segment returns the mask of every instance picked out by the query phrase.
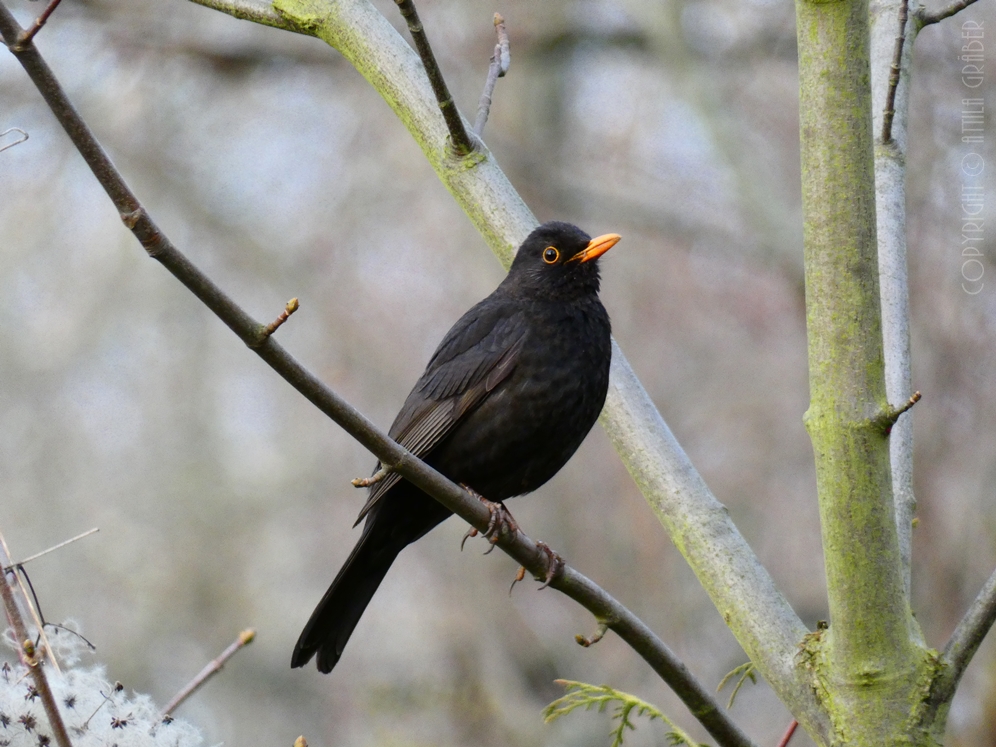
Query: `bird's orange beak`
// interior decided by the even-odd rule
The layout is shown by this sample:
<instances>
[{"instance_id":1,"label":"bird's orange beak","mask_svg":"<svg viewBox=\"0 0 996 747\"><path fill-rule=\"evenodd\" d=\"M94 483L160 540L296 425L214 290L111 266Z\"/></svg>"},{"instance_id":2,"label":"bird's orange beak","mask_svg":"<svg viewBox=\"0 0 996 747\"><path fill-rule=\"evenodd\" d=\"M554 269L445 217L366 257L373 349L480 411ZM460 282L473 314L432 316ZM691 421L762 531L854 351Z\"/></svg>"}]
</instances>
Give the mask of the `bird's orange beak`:
<instances>
[{"instance_id":1,"label":"bird's orange beak","mask_svg":"<svg viewBox=\"0 0 996 747\"><path fill-rule=\"evenodd\" d=\"M573 259L584 262L596 259L610 249L621 240L621 236L613 233L608 233L597 237L591 240L585 249L576 255Z\"/></svg>"}]
</instances>

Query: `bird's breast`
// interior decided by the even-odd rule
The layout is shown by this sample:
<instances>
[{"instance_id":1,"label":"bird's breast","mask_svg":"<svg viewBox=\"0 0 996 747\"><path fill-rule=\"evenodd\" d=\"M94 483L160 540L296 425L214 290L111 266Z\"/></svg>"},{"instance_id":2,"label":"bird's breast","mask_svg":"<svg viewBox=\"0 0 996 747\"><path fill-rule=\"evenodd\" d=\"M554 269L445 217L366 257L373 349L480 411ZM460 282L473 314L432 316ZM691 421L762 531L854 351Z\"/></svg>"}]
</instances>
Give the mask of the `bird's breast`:
<instances>
[{"instance_id":1,"label":"bird's breast","mask_svg":"<svg viewBox=\"0 0 996 747\"><path fill-rule=\"evenodd\" d=\"M492 500L500 500L534 490L551 478L570 458L599 416L606 395L611 352L609 321L598 300L593 304L563 308L538 308L528 319L528 328L513 371L454 431L430 456L429 461L457 482L465 483Z\"/></svg>"}]
</instances>

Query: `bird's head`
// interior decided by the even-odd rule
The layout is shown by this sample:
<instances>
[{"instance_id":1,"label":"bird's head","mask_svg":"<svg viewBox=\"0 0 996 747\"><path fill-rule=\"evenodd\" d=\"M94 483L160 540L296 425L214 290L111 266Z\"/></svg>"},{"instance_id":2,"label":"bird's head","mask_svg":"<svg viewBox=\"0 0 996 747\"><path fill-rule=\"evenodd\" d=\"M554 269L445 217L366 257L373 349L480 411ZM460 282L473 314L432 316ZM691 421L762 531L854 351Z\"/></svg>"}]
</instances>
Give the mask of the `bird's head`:
<instances>
[{"instance_id":1,"label":"bird's head","mask_svg":"<svg viewBox=\"0 0 996 747\"><path fill-rule=\"evenodd\" d=\"M572 297L588 294L597 294L599 287L599 273L597 259L619 241L621 237L617 234L604 234L593 239L581 229L571 224L557 221L542 224L530 233L517 252L510 269L507 281L519 291L548 297Z\"/></svg>"}]
</instances>

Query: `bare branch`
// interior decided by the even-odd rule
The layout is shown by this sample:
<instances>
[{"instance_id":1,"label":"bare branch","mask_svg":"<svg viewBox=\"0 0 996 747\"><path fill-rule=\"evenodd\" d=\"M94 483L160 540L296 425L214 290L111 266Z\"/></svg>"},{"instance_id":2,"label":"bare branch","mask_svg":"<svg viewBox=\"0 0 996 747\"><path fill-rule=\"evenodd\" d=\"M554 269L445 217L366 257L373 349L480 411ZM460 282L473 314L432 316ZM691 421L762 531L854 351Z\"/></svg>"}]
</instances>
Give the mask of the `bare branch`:
<instances>
[{"instance_id":1,"label":"bare branch","mask_svg":"<svg viewBox=\"0 0 996 747\"><path fill-rule=\"evenodd\" d=\"M284 324L290 316L298 310L300 306L298 298L294 297L286 305L284 311L281 312L275 320L268 325L261 331L259 339L254 343L249 347L256 347L261 344L275 332L278 328Z\"/></svg>"},{"instance_id":2,"label":"bare branch","mask_svg":"<svg viewBox=\"0 0 996 747\"><path fill-rule=\"evenodd\" d=\"M0 598L19 646L20 659L31 673L57 743L61 747L72 747L65 725L57 706L42 665L42 659L38 656L34 644L29 635L15 597L7 581L7 572L14 573L13 569L0 565Z\"/></svg>"},{"instance_id":3,"label":"bare branch","mask_svg":"<svg viewBox=\"0 0 996 747\"><path fill-rule=\"evenodd\" d=\"M905 413L913 407L922 397L921 392L915 391L906 402L897 407L889 405L887 409L871 420L875 427L885 434L889 434L901 415Z\"/></svg>"},{"instance_id":4,"label":"bare branch","mask_svg":"<svg viewBox=\"0 0 996 747\"><path fill-rule=\"evenodd\" d=\"M384 479L393 471L393 468L389 466L384 466L375 472L372 476L365 478L355 478L351 480L351 484L355 487L360 488L367 488L382 481Z\"/></svg>"},{"instance_id":5,"label":"bare branch","mask_svg":"<svg viewBox=\"0 0 996 747\"><path fill-rule=\"evenodd\" d=\"M937 23L958 13L973 4L977 0L958 0L945 8L936 12L932 13L922 10L917 14L921 27Z\"/></svg>"},{"instance_id":6,"label":"bare branch","mask_svg":"<svg viewBox=\"0 0 996 747\"><path fill-rule=\"evenodd\" d=\"M875 131L883 132L886 109L894 110L889 143L876 143L875 151L876 231L887 402L894 407L909 401L912 393L909 295L906 224L906 152L908 141L910 74L915 39L919 27L915 18L907 21L899 60L900 76L894 89L889 85L894 79L891 66L896 62L897 40L895 21L901 14L901 4L909 0L878 0L871 15L871 68L873 127ZM908 597L911 587L912 528L916 505L913 481L913 430L911 416L898 419L890 431L889 444L894 503L904 585Z\"/></svg>"},{"instance_id":7,"label":"bare branch","mask_svg":"<svg viewBox=\"0 0 996 747\"><path fill-rule=\"evenodd\" d=\"M884 112L881 142L886 145L892 141L892 124L895 113L895 99L901 72L901 66L908 14L908 0L902 0L899 15L899 29L895 44L892 63L890 67L889 84Z\"/></svg>"},{"instance_id":8,"label":"bare branch","mask_svg":"<svg viewBox=\"0 0 996 747\"><path fill-rule=\"evenodd\" d=\"M406 22L436 97L437 102L450 133L452 143L457 156L469 155L474 148L468 135L462 118L449 91L430 45L423 26L418 16L413 0L394 0Z\"/></svg>"},{"instance_id":9,"label":"bare branch","mask_svg":"<svg viewBox=\"0 0 996 747\"><path fill-rule=\"evenodd\" d=\"M481 137L488 118L492 101L492 95L498 79L506 74L510 65L510 57L509 40L503 17L495 12L494 19L494 24L497 37L497 41L491 61L484 89L480 99L477 117L475 121L474 133Z\"/></svg>"},{"instance_id":10,"label":"bare branch","mask_svg":"<svg viewBox=\"0 0 996 747\"><path fill-rule=\"evenodd\" d=\"M798 721L793 720L789 725L783 735L780 739L777 747L786 747L790 741L798 726Z\"/></svg>"},{"instance_id":11,"label":"bare branch","mask_svg":"<svg viewBox=\"0 0 996 747\"><path fill-rule=\"evenodd\" d=\"M95 527L57 544L33 555L27 557L19 561L13 562L9 566L19 568L25 564L62 548L68 545L93 534L99 532L99 528Z\"/></svg>"},{"instance_id":12,"label":"bare branch","mask_svg":"<svg viewBox=\"0 0 996 747\"><path fill-rule=\"evenodd\" d=\"M575 637L576 642L583 647L587 648L597 643L602 639L609 628L609 622L604 620L598 622L596 632L591 636L584 636L578 633Z\"/></svg>"},{"instance_id":13,"label":"bare branch","mask_svg":"<svg viewBox=\"0 0 996 747\"><path fill-rule=\"evenodd\" d=\"M159 229L131 191L66 96L62 88L31 42L22 50L12 50L76 146L142 246L219 317L247 346L256 341L263 328L183 255ZM397 472L483 532L488 528L492 513L477 499L401 447L288 354L272 336L253 349L270 367L384 463L394 465ZM578 602L601 620L612 620L610 628L628 643L671 687L720 745L753 745L679 659L638 617L598 586L570 566L564 565L550 581L550 585ZM546 578L552 562L551 554L520 532L503 533L496 544L539 579ZM21 30L4 4L0 1L0 34L6 39L16 38Z\"/></svg>"},{"instance_id":14,"label":"bare branch","mask_svg":"<svg viewBox=\"0 0 996 747\"><path fill-rule=\"evenodd\" d=\"M61 671L57 660L47 637L43 618L38 601L26 572L21 566L11 563L13 556L2 532L0 532L0 548L4 552L0 558L0 568L6 562L6 570L13 571L28 610L38 631L38 636L43 645L43 650L56 672Z\"/></svg>"},{"instance_id":15,"label":"bare branch","mask_svg":"<svg viewBox=\"0 0 996 747\"><path fill-rule=\"evenodd\" d=\"M62 0L51 0L49 4L29 28L24 31L15 43L21 45L31 41L44 25L61 1Z\"/></svg>"},{"instance_id":16,"label":"bare branch","mask_svg":"<svg viewBox=\"0 0 996 747\"><path fill-rule=\"evenodd\" d=\"M16 132L20 133L21 137L14 141L6 145L0 146L0 152L1 152L27 141L29 137L28 133L22 129L17 127L12 127L0 133L0 138L4 137L12 132Z\"/></svg>"},{"instance_id":17,"label":"bare branch","mask_svg":"<svg viewBox=\"0 0 996 747\"><path fill-rule=\"evenodd\" d=\"M217 657L210 662L185 686L171 699L161 712L162 718L171 715L179 705L192 695L208 680L223 668L224 664L236 653L255 639L256 631L252 629L247 629L242 631L232 643Z\"/></svg>"},{"instance_id":18,"label":"bare branch","mask_svg":"<svg viewBox=\"0 0 996 747\"><path fill-rule=\"evenodd\" d=\"M931 695L932 701L939 704L949 703L952 696L965 670L985 637L996 621L996 570L986 582L954 631L941 656L941 662L946 666L936 683Z\"/></svg>"}]
</instances>

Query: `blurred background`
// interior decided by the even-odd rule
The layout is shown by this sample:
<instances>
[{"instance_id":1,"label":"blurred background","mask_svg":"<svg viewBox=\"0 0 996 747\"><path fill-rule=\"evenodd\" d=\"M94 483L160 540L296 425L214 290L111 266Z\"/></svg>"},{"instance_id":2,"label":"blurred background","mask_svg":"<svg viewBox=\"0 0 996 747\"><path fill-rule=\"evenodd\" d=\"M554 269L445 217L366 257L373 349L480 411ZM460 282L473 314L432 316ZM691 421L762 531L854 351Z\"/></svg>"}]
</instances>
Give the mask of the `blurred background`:
<instances>
[{"instance_id":1,"label":"blurred background","mask_svg":"<svg viewBox=\"0 0 996 747\"><path fill-rule=\"evenodd\" d=\"M506 593L517 566L476 539L460 554L461 521L451 520L400 556L331 677L288 667L295 638L360 533L350 527L365 498L348 480L368 474L375 460L267 368L137 245L14 59L0 53L0 129L23 127L31 139L0 155L0 527L20 558L96 525L101 533L28 566L48 619L77 620L113 679L164 702L246 626L258 629L258 640L176 713L202 726L209 744L288 745L301 733L314 745L606 745L608 716L582 713L544 726L540 709L560 694L555 677L611 684L660 705L701 740L707 736L644 663L611 634L590 650L577 647L573 635L595 632L591 616L565 598L527 582ZM801 420L808 400L800 218L794 8L773 0L496 0L424 0L418 7L463 114L473 119L493 44L492 13L506 16L513 66L498 86L484 140L540 220L569 219L593 234L618 231L625 239L603 262L603 297L620 344L671 427L799 614L811 626L827 616L811 448ZM319 41L245 23L181 0L65 0L36 42L111 156L168 236L258 319L270 320L296 295L302 308L278 333L281 344L385 429L449 324L501 281L502 270L384 102L338 54ZM974 150L996 164L991 126L982 145L961 142L961 98L983 97L992 112L993 84L968 91L960 81L960 23L984 18L981 2L956 18L924 30L916 42L908 194L914 385L925 396L914 410L918 509L913 579L916 613L930 644L940 648L996 562L996 304L995 231L986 229L980 293L963 290L960 228L961 158ZM711 686L746 658L630 480L598 427L561 475L511 508L529 535L545 541L634 610ZM991 635L972 664L950 715L948 745L996 745L996 648ZM774 744L791 718L764 683L742 689L732 713L760 744ZM633 746L666 744L656 722L626 738ZM11 0L23 25L44 5ZM393 2L375 3L400 28ZM994 200L992 168L986 170L987 199Z\"/></svg>"}]
</instances>

